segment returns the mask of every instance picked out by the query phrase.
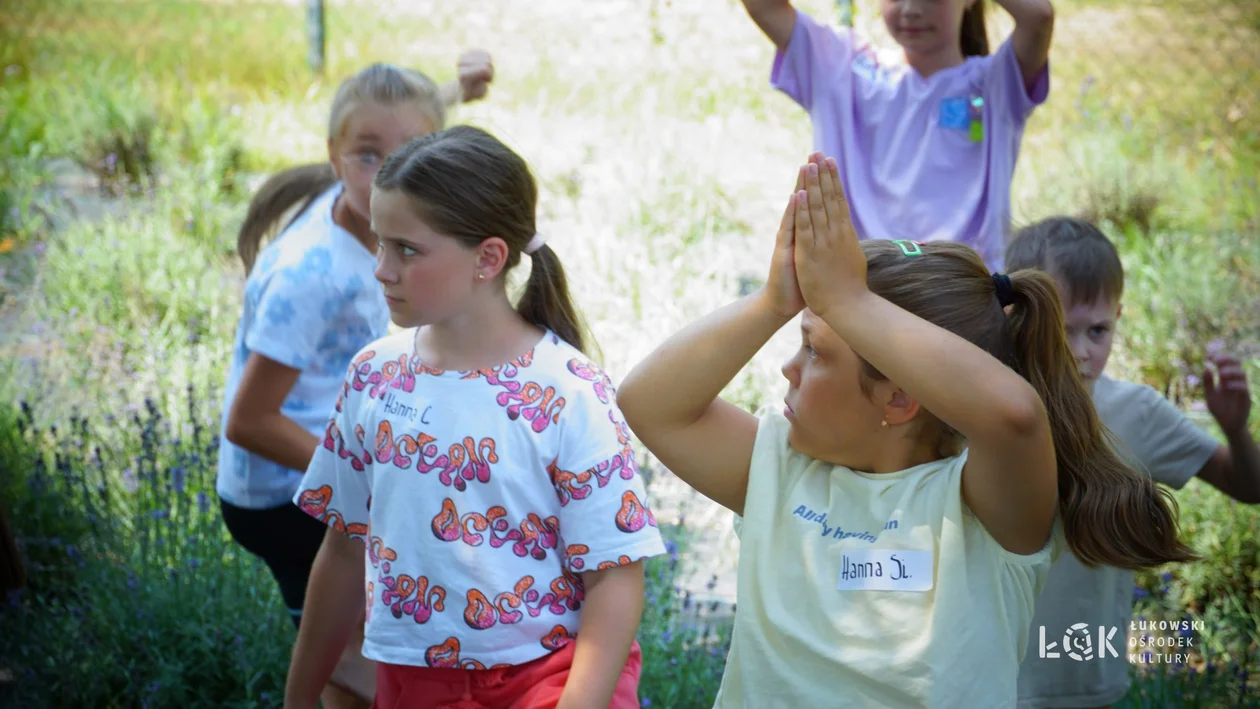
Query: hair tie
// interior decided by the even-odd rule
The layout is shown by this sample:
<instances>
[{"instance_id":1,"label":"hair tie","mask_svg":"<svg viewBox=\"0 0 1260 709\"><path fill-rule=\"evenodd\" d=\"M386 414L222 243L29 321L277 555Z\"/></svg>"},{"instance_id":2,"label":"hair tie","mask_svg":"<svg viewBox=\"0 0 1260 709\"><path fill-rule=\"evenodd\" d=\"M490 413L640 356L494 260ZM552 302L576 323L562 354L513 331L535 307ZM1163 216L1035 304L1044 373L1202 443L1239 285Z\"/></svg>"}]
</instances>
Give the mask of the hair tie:
<instances>
[{"instance_id":1,"label":"hair tie","mask_svg":"<svg viewBox=\"0 0 1260 709\"><path fill-rule=\"evenodd\" d=\"M997 299L1001 307L1004 308L1014 303L1014 294L1011 280L1009 276L1004 274L995 273L991 275L995 287Z\"/></svg>"},{"instance_id":2,"label":"hair tie","mask_svg":"<svg viewBox=\"0 0 1260 709\"><path fill-rule=\"evenodd\" d=\"M540 249L545 244L546 240L543 234L536 232L523 249L523 252L528 255L531 255Z\"/></svg>"}]
</instances>

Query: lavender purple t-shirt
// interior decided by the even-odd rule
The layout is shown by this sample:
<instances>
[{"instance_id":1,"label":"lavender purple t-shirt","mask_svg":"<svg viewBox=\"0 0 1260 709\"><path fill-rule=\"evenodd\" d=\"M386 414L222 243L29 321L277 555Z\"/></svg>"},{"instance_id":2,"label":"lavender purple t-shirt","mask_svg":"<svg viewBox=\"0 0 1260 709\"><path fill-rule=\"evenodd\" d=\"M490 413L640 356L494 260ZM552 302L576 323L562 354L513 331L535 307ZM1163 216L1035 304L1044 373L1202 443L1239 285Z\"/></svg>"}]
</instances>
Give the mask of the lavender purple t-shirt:
<instances>
[{"instance_id":1,"label":"lavender purple t-shirt","mask_svg":"<svg viewBox=\"0 0 1260 709\"><path fill-rule=\"evenodd\" d=\"M1047 98L1049 86L1048 64L1029 92L1009 39L990 57L969 57L963 64L942 70L925 79L908 66L880 66L871 48L857 43L850 29L825 27L800 11L787 50L776 54L770 84L788 95L809 112L813 126L815 148L836 159L859 238L959 241L975 248L993 271L1000 271L1010 220L1011 184L1026 119ZM970 124L978 117L983 129L979 131Z\"/></svg>"}]
</instances>

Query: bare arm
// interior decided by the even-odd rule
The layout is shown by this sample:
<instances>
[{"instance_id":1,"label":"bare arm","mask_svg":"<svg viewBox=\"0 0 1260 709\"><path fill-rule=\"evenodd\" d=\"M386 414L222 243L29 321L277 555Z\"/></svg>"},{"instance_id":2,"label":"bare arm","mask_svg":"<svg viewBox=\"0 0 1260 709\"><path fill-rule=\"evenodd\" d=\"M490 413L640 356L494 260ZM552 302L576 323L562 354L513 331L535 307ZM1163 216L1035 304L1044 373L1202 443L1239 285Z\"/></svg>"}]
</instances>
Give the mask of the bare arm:
<instances>
[{"instance_id":1,"label":"bare arm","mask_svg":"<svg viewBox=\"0 0 1260 709\"><path fill-rule=\"evenodd\" d=\"M644 572L642 561L603 570L582 573L586 595L573 663L557 709L578 709L609 706L617 683L624 668L641 621L644 592Z\"/></svg>"},{"instance_id":2,"label":"bare arm","mask_svg":"<svg viewBox=\"0 0 1260 709\"><path fill-rule=\"evenodd\" d=\"M809 305L851 348L927 410L968 438L969 455L962 481L964 499L992 536L1005 548L1016 553L1033 553L1043 546L1052 528L1057 498L1057 469L1049 420L1039 395L1024 378L972 343L906 311L866 289L866 260L853 232L834 160L812 165L807 181L808 208L797 208L797 262L801 288Z\"/></svg>"},{"instance_id":3,"label":"bare arm","mask_svg":"<svg viewBox=\"0 0 1260 709\"><path fill-rule=\"evenodd\" d=\"M1238 501L1251 504L1260 503L1260 452L1248 429L1251 406L1250 389L1242 362L1231 354L1208 354L1208 359L1216 366L1216 372L1205 369L1203 376L1206 403L1214 419L1225 434L1228 444L1219 448L1198 474L1202 479Z\"/></svg>"},{"instance_id":4,"label":"bare arm","mask_svg":"<svg viewBox=\"0 0 1260 709\"><path fill-rule=\"evenodd\" d=\"M246 363L245 368L230 410L225 433L231 443L293 470L305 471L319 443L317 438L281 412L281 408L301 372L256 353L252 353Z\"/></svg>"},{"instance_id":5,"label":"bare arm","mask_svg":"<svg viewBox=\"0 0 1260 709\"><path fill-rule=\"evenodd\" d=\"M1047 63L1052 39L1054 20L1054 10L1050 0L996 0L998 4L1008 11L1015 21L1011 42L1020 66L1026 88L1031 89Z\"/></svg>"},{"instance_id":6,"label":"bare arm","mask_svg":"<svg viewBox=\"0 0 1260 709\"><path fill-rule=\"evenodd\" d=\"M790 203L779 228L768 283L760 290L714 312L675 334L635 367L618 388L617 402L632 430L666 467L703 495L742 516L757 425L756 417L718 398L722 390L774 334L804 307L796 282L793 261L793 211Z\"/></svg>"},{"instance_id":7,"label":"bare arm","mask_svg":"<svg viewBox=\"0 0 1260 709\"><path fill-rule=\"evenodd\" d=\"M779 51L786 51L795 28L796 12L788 0L742 0L749 15L762 31L774 44Z\"/></svg>"},{"instance_id":8,"label":"bare arm","mask_svg":"<svg viewBox=\"0 0 1260 709\"><path fill-rule=\"evenodd\" d=\"M482 99L487 95L489 85L493 80L494 70L490 54L483 50L474 49L463 52L458 61L458 79L441 86L441 95L443 103L448 107L461 103L467 103Z\"/></svg>"},{"instance_id":9,"label":"bare arm","mask_svg":"<svg viewBox=\"0 0 1260 709\"><path fill-rule=\"evenodd\" d=\"M1198 477L1237 501L1247 504L1260 504L1260 449L1248 435L1236 440L1231 440L1229 445L1220 447L1198 473Z\"/></svg>"},{"instance_id":10,"label":"bare arm","mask_svg":"<svg viewBox=\"0 0 1260 709\"><path fill-rule=\"evenodd\" d=\"M286 683L284 706L288 709L316 709L321 692L332 676L341 654L361 617L364 604L363 570L365 549L361 543L331 528L326 533L312 569L301 624Z\"/></svg>"}]
</instances>

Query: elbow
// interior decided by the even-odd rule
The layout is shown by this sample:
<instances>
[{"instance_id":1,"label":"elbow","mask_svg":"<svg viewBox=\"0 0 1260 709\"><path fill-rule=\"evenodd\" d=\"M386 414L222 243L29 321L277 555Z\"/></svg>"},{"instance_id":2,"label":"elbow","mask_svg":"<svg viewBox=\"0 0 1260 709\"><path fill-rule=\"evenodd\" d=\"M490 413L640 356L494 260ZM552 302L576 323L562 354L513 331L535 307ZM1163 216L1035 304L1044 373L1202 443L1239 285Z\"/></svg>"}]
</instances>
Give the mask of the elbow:
<instances>
[{"instance_id":1,"label":"elbow","mask_svg":"<svg viewBox=\"0 0 1260 709\"><path fill-rule=\"evenodd\" d=\"M996 412L998 418L995 422L995 429L1003 435L1019 438L1028 438L1036 435L1048 428L1048 415L1043 401L1036 391L1030 386L1019 395L1008 397Z\"/></svg>"},{"instance_id":2,"label":"elbow","mask_svg":"<svg viewBox=\"0 0 1260 709\"><path fill-rule=\"evenodd\" d=\"M616 403L626 422L632 429L636 429L643 419L640 414L642 410L642 387L640 381L633 370L621 383L616 392Z\"/></svg>"},{"instance_id":3,"label":"elbow","mask_svg":"<svg viewBox=\"0 0 1260 709\"><path fill-rule=\"evenodd\" d=\"M1053 28L1055 17L1055 11L1051 0L1030 0L1027 9L1025 19L1029 23L1047 33Z\"/></svg>"},{"instance_id":4,"label":"elbow","mask_svg":"<svg viewBox=\"0 0 1260 709\"><path fill-rule=\"evenodd\" d=\"M225 428L224 434L227 441L236 446L245 449L250 449L249 432L255 428L250 422L244 420L236 411L231 411L229 415Z\"/></svg>"}]
</instances>

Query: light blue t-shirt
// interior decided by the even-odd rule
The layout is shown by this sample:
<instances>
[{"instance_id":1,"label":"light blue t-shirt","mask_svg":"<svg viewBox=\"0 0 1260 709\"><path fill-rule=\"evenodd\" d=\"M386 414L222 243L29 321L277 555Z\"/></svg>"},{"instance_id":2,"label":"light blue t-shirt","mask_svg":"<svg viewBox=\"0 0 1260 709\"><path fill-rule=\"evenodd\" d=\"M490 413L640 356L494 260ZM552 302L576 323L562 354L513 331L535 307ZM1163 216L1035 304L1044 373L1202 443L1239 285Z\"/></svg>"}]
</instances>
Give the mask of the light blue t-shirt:
<instances>
[{"instance_id":1,"label":"light blue t-shirt","mask_svg":"<svg viewBox=\"0 0 1260 709\"><path fill-rule=\"evenodd\" d=\"M262 251L246 282L243 312L236 335L232 360L223 400L217 490L223 500L240 508L263 509L290 504L305 471L290 469L229 443L225 434L228 415L248 357L254 352L301 372L280 411L314 435L321 437L334 407L349 364L362 347L388 333L389 309L374 275L376 260L360 241L333 221L332 208L343 187L339 183L318 197L305 212Z\"/></svg>"}]
</instances>

